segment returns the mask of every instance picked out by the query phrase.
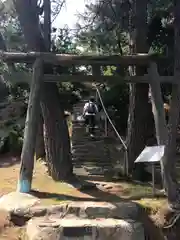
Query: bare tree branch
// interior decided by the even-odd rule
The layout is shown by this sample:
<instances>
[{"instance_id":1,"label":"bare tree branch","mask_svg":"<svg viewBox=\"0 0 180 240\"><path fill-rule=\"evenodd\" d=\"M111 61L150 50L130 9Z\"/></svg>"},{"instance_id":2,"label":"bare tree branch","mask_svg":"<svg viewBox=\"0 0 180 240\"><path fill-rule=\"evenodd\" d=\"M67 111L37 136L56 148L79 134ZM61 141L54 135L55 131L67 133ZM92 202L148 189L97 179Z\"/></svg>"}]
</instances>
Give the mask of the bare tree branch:
<instances>
[{"instance_id":1,"label":"bare tree branch","mask_svg":"<svg viewBox=\"0 0 180 240\"><path fill-rule=\"evenodd\" d=\"M65 5L66 4L66 0L63 0L59 2L59 0L53 0L52 2L51 0L52 10L52 22L54 22L57 17L60 13L62 9Z\"/></svg>"}]
</instances>

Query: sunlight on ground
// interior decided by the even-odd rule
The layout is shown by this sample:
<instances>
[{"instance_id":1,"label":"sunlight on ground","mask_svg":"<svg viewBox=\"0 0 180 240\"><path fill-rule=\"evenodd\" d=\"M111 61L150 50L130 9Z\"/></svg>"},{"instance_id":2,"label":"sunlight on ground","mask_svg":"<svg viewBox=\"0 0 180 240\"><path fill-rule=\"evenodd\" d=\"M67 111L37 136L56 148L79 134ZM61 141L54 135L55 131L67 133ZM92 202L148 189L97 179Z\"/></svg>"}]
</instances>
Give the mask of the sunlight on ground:
<instances>
[{"instance_id":1,"label":"sunlight on ground","mask_svg":"<svg viewBox=\"0 0 180 240\"><path fill-rule=\"evenodd\" d=\"M107 183L107 187L104 189L101 188L100 191L96 190L85 192L81 192L74 188L64 183L54 181L47 175L45 166L41 162L37 161L35 165L34 175L33 182L33 190L38 191L34 194L41 199L42 204L57 204L60 202L70 200L92 200L97 198L103 201L117 201L122 199L129 199L138 202L148 209L152 209L152 212L156 211L161 205L165 203L165 199L161 198L152 198L152 191L151 187L144 186L136 184L128 183L124 182L114 183ZM0 195L2 195L16 190L17 181L18 177L19 169L19 165L17 163L9 167L0 167Z\"/></svg>"},{"instance_id":2,"label":"sunlight on ground","mask_svg":"<svg viewBox=\"0 0 180 240\"><path fill-rule=\"evenodd\" d=\"M84 201L89 200L96 200L97 198L103 201L119 201L122 199L129 199L136 202L140 203L150 214L155 214L160 207L166 203L166 200L162 198L152 198L152 191L151 187L145 186L138 184L134 184L125 182L113 183L106 182L106 186L102 189L98 190L92 190L86 193L81 192L74 188L66 184L59 182L54 181L47 175L45 166L42 162L38 161L35 165L34 175L33 182L33 190L35 190L35 195L41 199L41 204L43 205L58 204L63 201L80 200ZM0 196L2 195L16 190L17 183L20 165L17 163L15 163L10 166L0 166ZM2 215L0 221L0 239L2 240L6 239L13 240L25 240L25 228L21 227L7 226L1 232L1 221ZM100 182L103 186L105 182ZM95 183L98 181L94 181Z\"/></svg>"},{"instance_id":3,"label":"sunlight on ground","mask_svg":"<svg viewBox=\"0 0 180 240\"><path fill-rule=\"evenodd\" d=\"M2 231L4 232L0 232L0 239L3 240L24 240L28 238L26 238L25 229L22 227L17 227L11 226L13 227L7 227L7 228Z\"/></svg>"}]
</instances>

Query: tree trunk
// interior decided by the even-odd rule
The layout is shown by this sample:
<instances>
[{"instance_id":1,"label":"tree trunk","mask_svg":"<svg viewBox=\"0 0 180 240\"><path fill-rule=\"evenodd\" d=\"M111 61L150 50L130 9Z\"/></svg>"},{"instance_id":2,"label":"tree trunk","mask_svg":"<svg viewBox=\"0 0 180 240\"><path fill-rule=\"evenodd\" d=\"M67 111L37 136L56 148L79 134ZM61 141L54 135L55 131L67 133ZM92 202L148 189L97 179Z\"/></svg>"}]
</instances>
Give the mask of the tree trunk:
<instances>
[{"instance_id":1,"label":"tree trunk","mask_svg":"<svg viewBox=\"0 0 180 240\"><path fill-rule=\"evenodd\" d=\"M43 124L44 126L43 117L41 113L40 114L38 128L36 140L36 159L44 159L46 156L45 152L44 137L44 131Z\"/></svg>"},{"instance_id":2,"label":"tree trunk","mask_svg":"<svg viewBox=\"0 0 180 240\"><path fill-rule=\"evenodd\" d=\"M148 94L149 88L148 84L144 84L138 83L140 84L131 84L130 87L129 115L128 122L128 132L127 137L128 149L129 173L133 173L134 176L140 180L145 180L144 177L146 178L147 174L144 170L144 164L134 166L134 162L135 160L147 144L149 139L153 137L154 129L154 125L152 113L151 108L151 104L149 103ZM135 49L136 53L144 53L148 51L148 48L146 40L147 24L147 0L136 0L136 20L135 24L136 30ZM144 75L146 72L146 68L136 68L136 75Z\"/></svg>"},{"instance_id":3,"label":"tree trunk","mask_svg":"<svg viewBox=\"0 0 180 240\"><path fill-rule=\"evenodd\" d=\"M166 144L164 156L162 160L162 164L164 168L164 176L166 191L168 199L168 202L173 212L177 217L176 212L177 210L179 215L180 203L180 189L176 176L176 159L177 161L176 152L176 145L177 129L179 121L180 103L180 84L176 85L172 85L172 98L170 106L169 121L169 132L167 144ZM179 43L180 39L180 1L175 0L174 3L174 15L175 21L174 19L175 32L174 57L175 55L174 68L174 77L175 77L177 81L180 77L180 47ZM176 222L176 219L174 224L173 222L173 226Z\"/></svg>"},{"instance_id":4,"label":"tree trunk","mask_svg":"<svg viewBox=\"0 0 180 240\"><path fill-rule=\"evenodd\" d=\"M50 51L51 49L51 0L44 0L44 39L47 50Z\"/></svg>"},{"instance_id":5,"label":"tree trunk","mask_svg":"<svg viewBox=\"0 0 180 240\"><path fill-rule=\"evenodd\" d=\"M165 149L165 152L163 160L163 164L165 169L165 180L167 195L168 197L168 201L170 205L173 209L180 209L180 191L179 187L177 183L177 179L174 176L176 172L176 162L177 158L175 152L176 154L176 145L177 129L179 121L180 103L180 84L177 85L173 85L172 88L172 98L170 106L169 127L170 125L169 133L168 142ZM174 77L178 80L180 77L180 44L179 46L180 38L180 1L174 0L174 20L175 34L174 55L175 59L174 64Z\"/></svg>"},{"instance_id":6,"label":"tree trunk","mask_svg":"<svg viewBox=\"0 0 180 240\"><path fill-rule=\"evenodd\" d=\"M25 126L24 137L23 146L21 156L21 163L19 180L18 185L18 191L28 193L26 192L30 192L31 188L32 177L33 175L34 161L35 146L38 124L38 119L40 108L40 102L42 86L43 76L42 69L43 71L42 60L38 59L35 62L33 69L33 74L30 93L28 106Z\"/></svg>"},{"instance_id":7,"label":"tree trunk","mask_svg":"<svg viewBox=\"0 0 180 240\"><path fill-rule=\"evenodd\" d=\"M46 132L46 138L45 136L46 144L47 162L49 162L49 166L51 166L50 172L54 179L59 180L63 180L71 178L73 175L70 149L69 134L66 122L64 116L63 111L60 105L58 89L56 84L52 83L43 83L44 87L42 93L42 102L41 100L42 111ZM37 51L47 51L44 40L40 31L40 28L36 16L36 12L32 5L31 1L18 0L14 0L16 10L18 14L21 26L25 36L29 49ZM52 167L53 163L55 165Z\"/></svg>"},{"instance_id":8,"label":"tree trunk","mask_svg":"<svg viewBox=\"0 0 180 240\"><path fill-rule=\"evenodd\" d=\"M172 97L170 109L169 124L169 131L168 142L165 148L165 151L163 159L164 172L165 184L169 204L174 208L180 208L179 203L180 205L180 196L177 182L176 173L176 162L177 158L176 153L176 145L177 129L179 121L180 103L180 85L173 85L172 90ZM174 77L177 77L176 73ZM175 65L177 64L176 62Z\"/></svg>"},{"instance_id":9,"label":"tree trunk","mask_svg":"<svg viewBox=\"0 0 180 240\"><path fill-rule=\"evenodd\" d=\"M152 135L153 118L152 115L151 106L149 102L148 101L148 92L149 90L147 85L145 84L131 84L130 89L129 115L128 122L128 149L129 169L129 173L133 173L133 176L141 181L141 177L144 178L144 171L143 173L144 166L143 164L135 166L134 167L134 162L147 144L148 146L148 140L151 138L150 131Z\"/></svg>"},{"instance_id":10,"label":"tree trunk","mask_svg":"<svg viewBox=\"0 0 180 240\"><path fill-rule=\"evenodd\" d=\"M54 180L68 180L69 176L71 177L72 171L73 171L72 166L71 158L70 143L69 135L67 134L68 130L66 121L64 117L64 111L58 107L60 100L58 90L56 85L50 84L45 84L44 88L44 92L47 92L43 96L41 103L42 110L44 118L45 130L45 143L46 155L48 160L47 164L48 164L49 175L50 174ZM53 138L48 137L53 135ZM58 120L61 119L61 122ZM49 101L45 100L49 99Z\"/></svg>"},{"instance_id":11,"label":"tree trunk","mask_svg":"<svg viewBox=\"0 0 180 240\"><path fill-rule=\"evenodd\" d=\"M165 114L164 107L161 90L160 82L158 81L159 75L157 71L157 67L155 63L152 63L150 66L148 73L150 82L151 98L152 107L152 111L154 116L156 133L156 137L158 145L162 145L166 146L167 141L168 137L168 132L167 127ZM165 169L162 159L160 163L161 165L162 187L165 189L165 181L164 177Z\"/></svg>"},{"instance_id":12,"label":"tree trunk","mask_svg":"<svg viewBox=\"0 0 180 240\"><path fill-rule=\"evenodd\" d=\"M51 45L51 5L50 0L44 0L44 25L43 29L44 31L44 39L47 51L50 51ZM36 159L43 158L47 157L45 155L44 135L44 130L43 123L44 125L42 114L40 114L40 118L38 130L36 142Z\"/></svg>"}]
</instances>

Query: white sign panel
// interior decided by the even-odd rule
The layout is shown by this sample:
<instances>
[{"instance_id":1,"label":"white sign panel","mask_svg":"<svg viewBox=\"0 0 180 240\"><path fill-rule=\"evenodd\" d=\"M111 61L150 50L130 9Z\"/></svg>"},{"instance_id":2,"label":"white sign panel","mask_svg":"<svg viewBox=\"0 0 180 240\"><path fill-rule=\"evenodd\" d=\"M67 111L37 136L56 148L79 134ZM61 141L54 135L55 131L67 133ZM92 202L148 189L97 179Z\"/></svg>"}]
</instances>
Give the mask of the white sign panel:
<instances>
[{"instance_id":1,"label":"white sign panel","mask_svg":"<svg viewBox=\"0 0 180 240\"><path fill-rule=\"evenodd\" d=\"M135 161L135 163L148 162L152 163L155 162L159 162L163 156L164 154L164 150L165 146L163 145L161 146L153 146L147 147L143 150L139 156Z\"/></svg>"}]
</instances>

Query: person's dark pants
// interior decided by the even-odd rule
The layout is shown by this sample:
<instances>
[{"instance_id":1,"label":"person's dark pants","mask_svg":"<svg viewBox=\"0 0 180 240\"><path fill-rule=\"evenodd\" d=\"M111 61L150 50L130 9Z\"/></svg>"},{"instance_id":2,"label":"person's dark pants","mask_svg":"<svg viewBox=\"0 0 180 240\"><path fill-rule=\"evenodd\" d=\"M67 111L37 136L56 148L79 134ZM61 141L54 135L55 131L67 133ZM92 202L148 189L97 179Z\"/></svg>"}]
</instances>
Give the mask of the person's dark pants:
<instances>
[{"instance_id":1,"label":"person's dark pants","mask_svg":"<svg viewBox=\"0 0 180 240\"><path fill-rule=\"evenodd\" d=\"M85 118L85 123L86 127L89 126L89 130L90 134L94 134L95 124L95 115L86 115Z\"/></svg>"}]
</instances>

